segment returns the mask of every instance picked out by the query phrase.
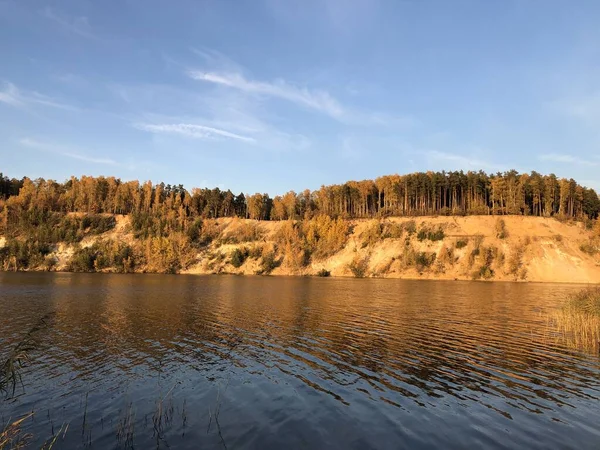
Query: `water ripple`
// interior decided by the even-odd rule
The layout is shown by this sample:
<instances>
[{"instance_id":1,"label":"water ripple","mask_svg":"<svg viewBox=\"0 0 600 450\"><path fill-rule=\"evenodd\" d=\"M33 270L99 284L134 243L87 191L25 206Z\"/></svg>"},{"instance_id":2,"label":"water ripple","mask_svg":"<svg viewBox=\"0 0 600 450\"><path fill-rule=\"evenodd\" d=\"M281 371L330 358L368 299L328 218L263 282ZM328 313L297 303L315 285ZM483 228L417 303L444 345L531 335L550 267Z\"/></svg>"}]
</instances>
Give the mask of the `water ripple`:
<instances>
[{"instance_id":1,"label":"water ripple","mask_svg":"<svg viewBox=\"0 0 600 450\"><path fill-rule=\"evenodd\" d=\"M57 314L41 338L23 377L25 389L15 400L0 403L2 418L36 409L36 419L26 425L37 446L62 422L70 422L71 430L64 443L69 448L91 442L100 447L121 445L115 430L131 415L136 445L144 447L165 441L180 448L210 447L279 448L284 441L287 447L384 448L459 448L479 446L502 448L595 448L600 441L600 433L593 423L600 399L600 362L596 356L574 351L555 339L549 339L544 313L551 311L574 286L435 282L391 280L336 280L215 277L124 276L56 274L0 274L0 345L3 356L44 313L53 311Z\"/></svg>"}]
</instances>

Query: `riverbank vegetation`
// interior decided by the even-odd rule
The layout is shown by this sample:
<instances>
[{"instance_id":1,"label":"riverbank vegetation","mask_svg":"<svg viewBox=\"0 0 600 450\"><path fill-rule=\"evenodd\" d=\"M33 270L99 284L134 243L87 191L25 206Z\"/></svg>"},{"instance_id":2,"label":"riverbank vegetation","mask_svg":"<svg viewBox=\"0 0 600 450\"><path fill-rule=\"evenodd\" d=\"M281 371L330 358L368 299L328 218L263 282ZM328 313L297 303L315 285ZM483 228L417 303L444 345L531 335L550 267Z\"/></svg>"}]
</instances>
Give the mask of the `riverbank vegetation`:
<instances>
[{"instance_id":1,"label":"riverbank vegetation","mask_svg":"<svg viewBox=\"0 0 600 450\"><path fill-rule=\"evenodd\" d=\"M181 186L124 181L111 177L73 177L62 184L51 180L9 179L0 175L0 270L66 270L78 272L146 272L175 273L190 271L206 273L315 274L324 269L333 275L376 276L395 275L447 277L471 279L532 279L527 267L528 250L544 230L530 230L530 235L519 234L510 218L552 217L565 224L577 224L583 231L577 234L576 250L561 238L569 233L557 228L553 234L554 249L585 254L592 264L600 256L600 201L595 191L578 185L574 180L559 179L553 175L508 173L489 175L482 172L434 172L387 176L376 179L323 187L316 191L292 192L272 198L266 194L238 194L218 189L185 189ZM470 216L480 229L458 224L458 219Z\"/></svg>"},{"instance_id":2,"label":"riverbank vegetation","mask_svg":"<svg viewBox=\"0 0 600 450\"><path fill-rule=\"evenodd\" d=\"M554 315L553 320L558 330L566 339L568 343L577 348L582 348L587 350L600 351L600 287L590 287L570 296L567 300L562 308Z\"/></svg>"}]
</instances>

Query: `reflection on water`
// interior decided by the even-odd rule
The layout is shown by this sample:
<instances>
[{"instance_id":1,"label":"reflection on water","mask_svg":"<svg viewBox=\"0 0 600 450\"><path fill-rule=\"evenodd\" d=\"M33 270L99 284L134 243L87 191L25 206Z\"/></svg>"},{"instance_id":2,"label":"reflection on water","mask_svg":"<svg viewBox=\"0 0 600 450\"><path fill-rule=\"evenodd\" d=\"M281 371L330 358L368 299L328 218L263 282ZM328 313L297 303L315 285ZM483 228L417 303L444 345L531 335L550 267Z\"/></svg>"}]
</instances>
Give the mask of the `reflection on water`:
<instances>
[{"instance_id":1,"label":"reflection on water","mask_svg":"<svg viewBox=\"0 0 600 450\"><path fill-rule=\"evenodd\" d=\"M119 446L197 448L396 448L461 448L479 446L502 448L599 448L600 363L597 356L575 352L548 338L545 317L575 286L531 284L215 276L209 277L145 275L0 274L0 343L3 356L43 314L56 313L23 375L24 391L16 399L0 402L3 422L33 409L37 413L26 425L38 446L64 423L70 423L62 447L112 448Z\"/></svg>"}]
</instances>

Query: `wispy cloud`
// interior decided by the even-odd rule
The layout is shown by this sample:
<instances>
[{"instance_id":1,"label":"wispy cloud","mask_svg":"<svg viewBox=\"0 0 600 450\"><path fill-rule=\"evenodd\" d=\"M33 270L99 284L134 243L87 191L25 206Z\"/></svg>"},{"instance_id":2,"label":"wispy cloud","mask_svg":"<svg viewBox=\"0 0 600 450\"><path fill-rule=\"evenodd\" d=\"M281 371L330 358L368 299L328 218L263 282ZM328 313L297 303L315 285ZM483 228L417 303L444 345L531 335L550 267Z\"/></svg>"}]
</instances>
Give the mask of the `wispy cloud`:
<instances>
[{"instance_id":1,"label":"wispy cloud","mask_svg":"<svg viewBox=\"0 0 600 450\"><path fill-rule=\"evenodd\" d=\"M26 108L31 105L39 105L73 111L77 111L78 108L58 101L51 97L32 91L21 91L15 84L8 82L4 82L1 90L0 91L0 102L19 108Z\"/></svg>"},{"instance_id":2,"label":"wispy cloud","mask_svg":"<svg viewBox=\"0 0 600 450\"><path fill-rule=\"evenodd\" d=\"M545 161L571 164L582 165L595 166L599 163L596 161L584 159L573 155L565 154L550 153L548 154L543 154L538 156L539 161Z\"/></svg>"},{"instance_id":3,"label":"wispy cloud","mask_svg":"<svg viewBox=\"0 0 600 450\"><path fill-rule=\"evenodd\" d=\"M40 12L43 16L59 25L64 29L74 34L90 39L99 39L93 32L87 17L83 16L75 17L72 18L62 14L58 13L50 7L47 7Z\"/></svg>"},{"instance_id":4,"label":"wispy cloud","mask_svg":"<svg viewBox=\"0 0 600 450\"><path fill-rule=\"evenodd\" d=\"M247 80L245 77L238 73L219 73L195 71L191 71L187 74L193 79L226 86L246 92L283 99L299 105L323 112L335 118L340 118L345 114L345 110L336 99L326 92L322 91L313 91L306 88L300 88L293 85L289 84L283 80L277 80L274 82L267 82Z\"/></svg>"},{"instance_id":5,"label":"wispy cloud","mask_svg":"<svg viewBox=\"0 0 600 450\"><path fill-rule=\"evenodd\" d=\"M18 141L20 145L26 147L67 157L70 158L90 163L99 164L111 165L115 166L120 165L115 161L108 158L100 158L83 154L77 151L73 151L72 149L43 142L29 138L24 138Z\"/></svg>"},{"instance_id":6,"label":"wispy cloud","mask_svg":"<svg viewBox=\"0 0 600 450\"><path fill-rule=\"evenodd\" d=\"M0 101L9 105L17 107L21 107L25 105L24 104L19 92L17 88L14 84L7 82L3 82L4 87L0 91Z\"/></svg>"},{"instance_id":7,"label":"wispy cloud","mask_svg":"<svg viewBox=\"0 0 600 450\"><path fill-rule=\"evenodd\" d=\"M409 127L414 125L418 122L410 116L396 116L386 113L361 111L344 105L327 91L311 89L300 87L280 79L270 82L250 80L238 72L219 72L191 70L186 73L190 78L238 90L246 93L286 100L299 106L320 112L346 124L368 126L376 125Z\"/></svg>"},{"instance_id":8,"label":"wispy cloud","mask_svg":"<svg viewBox=\"0 0 600 450\"><path fill-rule=\"evenodd\" d=\"M254 138L230 132L222 129L201 125L184 123L172 124L151 124L139 123L134 125L134 127L147 132L158 133L177 134L193 138L202 139L206 139L227 138L252 143L256 141Z\"/></svg>"}]
</instances>

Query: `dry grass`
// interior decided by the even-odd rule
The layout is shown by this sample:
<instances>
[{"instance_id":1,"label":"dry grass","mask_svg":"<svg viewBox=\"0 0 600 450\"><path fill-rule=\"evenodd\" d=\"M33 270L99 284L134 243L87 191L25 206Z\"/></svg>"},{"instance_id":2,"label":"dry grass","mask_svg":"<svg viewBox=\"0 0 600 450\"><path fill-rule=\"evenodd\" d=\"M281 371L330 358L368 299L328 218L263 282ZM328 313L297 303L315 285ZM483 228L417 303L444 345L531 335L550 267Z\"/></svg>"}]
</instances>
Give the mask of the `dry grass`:
<instances>
[{"instance_id":1,"label":"dry grass","mask_svg":"<svg viewBox=\"0 0 600 450\"><path fill-rule=\"evenodd\" d=\"M21 429L21 426L24 421L33 415L33 412L32 412L19 419L4 426L4 427L0 433L0 450L9 449L18 449L25 448L32 436L31 434L23 433Z\"/></svg>"},{"instance_id":2,"label":"dry grass","mask_svg":"<svg viewBox=\"0 0 600 450\"><path fill-rule=\"evenodd\" d=\"M569 297L562 309L554 314L551 321L557 329L561 336L565 338L567 344L573 347L590 351L600 351L600 287L589 288Z\"/></svg>"}]
</instances>

